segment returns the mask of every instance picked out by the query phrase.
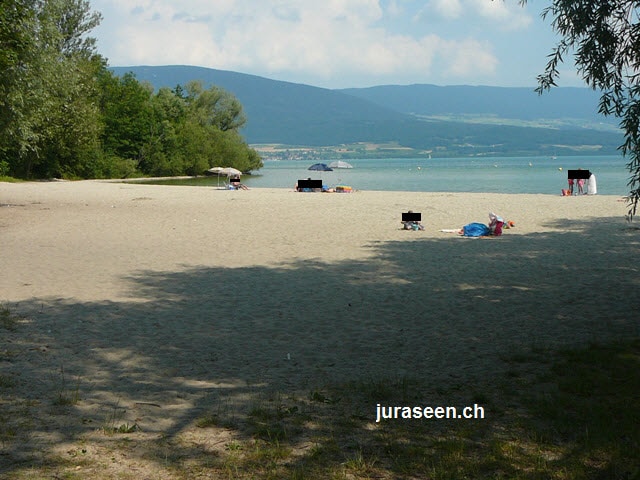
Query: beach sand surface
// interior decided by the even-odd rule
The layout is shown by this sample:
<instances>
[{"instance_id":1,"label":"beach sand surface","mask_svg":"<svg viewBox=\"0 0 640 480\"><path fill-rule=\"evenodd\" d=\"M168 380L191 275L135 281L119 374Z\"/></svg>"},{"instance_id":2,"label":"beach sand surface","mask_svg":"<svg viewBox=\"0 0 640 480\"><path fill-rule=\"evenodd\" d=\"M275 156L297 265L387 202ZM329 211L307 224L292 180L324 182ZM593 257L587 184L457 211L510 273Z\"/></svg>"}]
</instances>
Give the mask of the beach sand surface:
<instances>
[{"instance_id":1,"label":"beach sand surface","mask_svg":"<svg viewBox=\"0 0 640 480\"><path fill-rule=\"evenodd\" d=\"M435 385L458 385L466 391L480 393L505 366L504 358L533 349L553 349L638 335L640 231L625 219L627 204L619 197L361 191L349 194L308 194L279 189L229 191L212 188L81 181L77 182L0 183L0 303L17 323L0 328L0 363L7 388L1 392L6 409L30 408L34 419L26 435L1 443L0 465L41 458L81 441L96 446L97 429L113 411L123 411L120 421L139 425L141 436L175 435L193 430L194 419L215 406L239 416L269 392L306 395L325 386L367 379L427 378ZM487 223L490 211L516 223L499 238L473 239L439 231L474 222ZM401 213L410 210L421 213L425 231L400 231ZM62 414L50 405L59 392L77 392L77 402Z\"/></svg>"}]
</instances>

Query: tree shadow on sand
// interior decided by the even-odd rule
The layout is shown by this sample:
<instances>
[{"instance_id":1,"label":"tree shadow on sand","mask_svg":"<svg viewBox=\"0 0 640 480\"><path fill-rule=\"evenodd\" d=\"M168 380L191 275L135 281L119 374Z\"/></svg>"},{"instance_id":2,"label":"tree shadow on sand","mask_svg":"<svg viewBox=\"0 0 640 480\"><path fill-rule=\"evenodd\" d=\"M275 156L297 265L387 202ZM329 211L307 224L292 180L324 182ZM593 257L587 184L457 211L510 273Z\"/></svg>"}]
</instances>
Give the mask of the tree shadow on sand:
<instances>
[{"instance_id":1,"label":"tree shadow on sand","mask_svg":"<svg viewBox=\"0 0 640 480\"><path fill-rule=\"evenodd\" d=\"M540 358L560 349L639 336L640 330L636 311L640 295L637 259L640 252L639 232L616 219L604 218L586 222L565 221L560 225L547 225L551 232L523 235L509 232L497 239L419 238L419 232L407 232L407 241L373 243L371 259L328 264L315 261L291 263L272 268L190 268L174 272L142 271L130 278L131 302L80 303L70 299L38 299L11 307L18 321L0 344L3 365L0 472L17 475L36 467L48 472L79 468L111 471L96 458L107 457L172 478L210 472L240 479L252 474L259 478L322 478L319 469L365 477L396 478L433 471L433 455L475 456L470 446L478 435L486 443L496 435L507 408L495 399L514 370L514 358ZM377 403L388 405L471 405L478 403L496 407L490 420L466 422L465 433L453 443L445 438L452 424L443 421L418 428L410 422L375 423ZM505 476L518 473L517 458L496 465L474 461L480 473L501 470ZM533 372L516 374L524 389Z\"/></svg>"}]
</instances>

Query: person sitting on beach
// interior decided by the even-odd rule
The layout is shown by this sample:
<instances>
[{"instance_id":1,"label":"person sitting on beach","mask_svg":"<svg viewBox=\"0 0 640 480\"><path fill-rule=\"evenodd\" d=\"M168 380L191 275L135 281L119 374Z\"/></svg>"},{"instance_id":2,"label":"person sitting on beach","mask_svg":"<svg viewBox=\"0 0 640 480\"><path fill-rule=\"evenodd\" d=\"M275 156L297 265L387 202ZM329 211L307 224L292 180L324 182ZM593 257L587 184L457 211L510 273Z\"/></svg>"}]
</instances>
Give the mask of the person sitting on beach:
<instances>
[{"instance_id":1,"label":"person sitting on beach","mask_svg":"<svg viewBox=\"0 0 640 480\"><path fill-rule=\"evenodd\" d=\"M235 189L239 189L248 190L249 188L245 185L240 182L240 178L237 174L231 178L230 183Z\"/></svg>"},{"instance_id":2,"label":"person sitting on beach","mask_svg":"<svg viewBox=\"0 0 640 480\"><path fill-rule=\"evenodd\" d=\"M405 230L413 230L415 231L420 230L424 230L424 226L422 225L420 221L400 221L403 225L402 229ZM412 213L414 212L410 209L408 213Z\"/></svg>"},{"instance_id":3,"label":"person sitting on beach","mask_svg":"<svg viewBox=\"0 0 640 480\"><path fill-rule=\"evenodd\" d=\"M300 187L296 181L296 183L293 189L297 192L320 192L323 190L321 189L316 189L318 188L312 189L313 188ZM307 178L307 181L311 181L311 177Z\"/></svg>"}]
</instances>

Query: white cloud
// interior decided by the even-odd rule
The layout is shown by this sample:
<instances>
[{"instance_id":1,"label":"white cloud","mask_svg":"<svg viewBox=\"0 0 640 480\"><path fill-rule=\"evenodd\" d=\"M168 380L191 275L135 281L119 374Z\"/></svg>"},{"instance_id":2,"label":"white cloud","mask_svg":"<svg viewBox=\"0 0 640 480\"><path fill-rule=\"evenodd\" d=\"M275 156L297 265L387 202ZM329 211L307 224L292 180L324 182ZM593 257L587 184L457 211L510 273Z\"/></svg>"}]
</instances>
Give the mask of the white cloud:
<instances>
[{"instance_id":1,"label":"white cloud","mask_svg":"<svg viewBox=\"0 0 640 480\"><path fill-rule=\"evenodd\" d=\"M442 37L428 31L426 26L411 24L413 32L385 29L385 14L392 13L395 21L400 14L410 15L423 3L412 0L391 0L383 4L380 0L283 0L184 0L93 0L94 9L109 12L101 28L99 46L112 65L148 65L189 64L295 80L302 77L312 79L316 85L339 86L347 78L359 78L361 83L374 84L381 78L397 78L427 81L435 71L439 75L448 74L458 78L479 73L489 75L495 72L497 61L488 43L468 38ZM480 3L493 3L488 0L433 0L430 5L449 17L470 15L473 11L501 22L507 22L509 10L481 10ZM411 23L407 16L406 25Z\"/></svg>"},{"instance_id":2,"label":"white cloud","mask_svg":"<svg viewBox=\"0 0 640 480\"><path fill-rule=\"evenodd\" d=\"M464 9L461 0L431 0L431 8L439 15L447 19L455 19L460 17L464 13Z\"/></svg>"},{"instance_id":3,"label":"white cloud","mask_svg":"<svg viewBox=\"0 0 640 480\"><path fill-rule=\"evenodd\" d=\"M391 15L389 16L395 17L399 16L403 14L405 10L402 6L399 5L398 0L390 0L386 8L386 14Z\"/></svg>"},{"instance_id":4,"label":"white cloud","mask_svg":"<svg viewBox=\"0 0 640 480\"><path fill-rule=\"evenodd\" d=\"M469 0L470 6L477 14L484 18L491 20L499 24L503 28L510 30L515 30L527 27L532 23L532 17L515 1L509 1L495 0L491 1L483 0Z\"/></svg>"},{"instance_id":5,"label":"white cloud","mask_svg":"<svg viewBox=\"0 0 640 480\"><path fill-rule=\"evenodd\" d=\"M488 21L500 28L510 30L527 27L532 21L526 10L515 1L491 0L429 0L420 11L417 17L418 21L423 21L431 17L437 17L448 21L464 19L476 23L480 20Z\"/></svg>"},{"instance_id":6,"label":"white cloud","mask_svg":"<svg viewBox=\"0 0 640 480\"><path fill-rule=\"evenodd\" d=\"M454 78L463 78L473 74L484 76L494 74L498 63L496 57L492 54L489 46L472 39L468 39L452 45L447 41L443 46L443 51L450 59L447 69L447 73Z\"/></svg>"}]
</instances>

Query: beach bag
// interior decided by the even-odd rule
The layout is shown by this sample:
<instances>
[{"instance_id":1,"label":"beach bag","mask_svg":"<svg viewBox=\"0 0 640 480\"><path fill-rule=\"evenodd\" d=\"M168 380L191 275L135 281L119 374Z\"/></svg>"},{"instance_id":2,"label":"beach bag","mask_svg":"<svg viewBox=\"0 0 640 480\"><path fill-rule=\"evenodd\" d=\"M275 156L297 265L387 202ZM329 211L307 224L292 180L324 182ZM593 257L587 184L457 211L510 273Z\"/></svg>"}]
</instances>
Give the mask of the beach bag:
<instances>
[{"instance_id":1,"label":"beach bag","mask_svg":"<svg viewBox=\"0 0 640 480\"><path fill-rule=\"evenodd\" d=\"M484 224L475 222L464 226L463 229L463 235L469 237L475 237L488 236L491 232L488 226Z\"/></svg>"}]
</instances>

